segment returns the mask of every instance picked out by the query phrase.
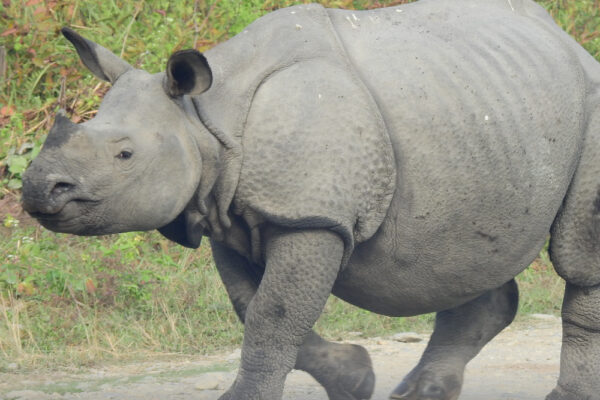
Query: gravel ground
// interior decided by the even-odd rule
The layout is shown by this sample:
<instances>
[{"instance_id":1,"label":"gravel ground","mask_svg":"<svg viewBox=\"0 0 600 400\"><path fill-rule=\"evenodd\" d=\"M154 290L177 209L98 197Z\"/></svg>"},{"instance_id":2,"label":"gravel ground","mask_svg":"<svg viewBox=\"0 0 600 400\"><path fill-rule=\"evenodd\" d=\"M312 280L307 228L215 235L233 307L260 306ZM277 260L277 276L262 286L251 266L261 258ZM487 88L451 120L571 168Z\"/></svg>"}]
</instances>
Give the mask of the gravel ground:
<instances>
[{"instance_id":1,"label":"gravel ground","mask_svg":"<svg viewBox=\"0 0 600 400\"><path fill-rule=\"evenodd\" d=\"M0 373L0 400L73 400L77 399L96 400L152 400L156 399L189 400L216 400L234 379L239 357L239 349L231 353L180 361L153 363L148 362L99 368L77 373L56 372L17 374ZM553 388L558 376L561 336L560 319L549 316L539 315L532 320L507 329L486 346L482 352L468 365L461 400L541 400ZM389 394L402 378L417 362L425 347L428 335L408 334L409 342L404 342L407 335L400 334L392 337L353 340L348 342L361 344L367 348L372 356L377 380L375 393L372 399L387 399ZM324 390L308 375L299 371L293 371L288 378L284 396L285 400L328 400Z\"/></svg>"}]
</instances>

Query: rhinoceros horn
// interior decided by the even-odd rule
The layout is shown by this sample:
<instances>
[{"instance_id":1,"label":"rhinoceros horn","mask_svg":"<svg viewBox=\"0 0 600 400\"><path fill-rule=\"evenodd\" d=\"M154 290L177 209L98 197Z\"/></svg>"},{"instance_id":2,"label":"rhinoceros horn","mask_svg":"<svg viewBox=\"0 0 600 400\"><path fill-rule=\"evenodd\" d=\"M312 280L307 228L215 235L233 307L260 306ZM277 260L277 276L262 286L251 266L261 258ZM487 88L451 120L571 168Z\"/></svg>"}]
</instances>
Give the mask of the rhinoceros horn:
<instances>
[{"instance_id":1,"label":"rhinoceros horn","mask_svg":"<svg viewBox=\"0 0 600 400\"><path fill-rule=\"evenodd\" d=\"M73 123L67 116L65 111L62 108L58 113L55 120L54 124L51 129L45 142L44 143L44 147L58 147L67 141L71 134L77 130L78 128L77 124Z\"/></svg>"}]
</instances>

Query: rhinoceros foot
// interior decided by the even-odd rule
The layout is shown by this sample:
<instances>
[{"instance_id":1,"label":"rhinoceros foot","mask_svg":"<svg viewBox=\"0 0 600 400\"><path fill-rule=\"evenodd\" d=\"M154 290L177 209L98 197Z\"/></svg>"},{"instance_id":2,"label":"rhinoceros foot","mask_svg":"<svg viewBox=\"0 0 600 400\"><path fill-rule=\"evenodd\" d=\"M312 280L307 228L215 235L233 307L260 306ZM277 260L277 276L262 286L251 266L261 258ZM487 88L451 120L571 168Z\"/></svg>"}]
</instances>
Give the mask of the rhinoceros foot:
<instances>
[{"instance_id":1,"label":"rhinoceros foot","mask_svg":"<svg viewBox=\"0 0 600 400\"><path fill-rule=\"evenodd\" d=\"M564 389L558 384L555 389L547 396L545 400L596 400L600 399L600 394L597 394L596 397L587 395L580 395Z\"/></svg>"},{"instance_id":2,"label":"rhinoceros foot","mask_svg":"<svg viewBox=\"0 0 600 400\"><path fill-rule=\"evenodd\" d=\"M315 377L325 388L330 400L358 400L369 399L374 392L375 378L370 357L367 351L362 346L351 344L335 344L335 348L331 348L322 354L328 360L320 360L335 367L327 372Z\"/></svg>"},{"instance_id":3,"label":"rhinoceros foot","mask_svg":"<svg viewBox=\"0 0 600 400\"><path fill-rule=\"evenodd\" d=\"M447 375L436 374L431 371L417 370L413 370L399 385L390 396L390 399L397 400L456 400L460 392L462 381L461 377L453 374Z\"/></svg>"}]
</instances>

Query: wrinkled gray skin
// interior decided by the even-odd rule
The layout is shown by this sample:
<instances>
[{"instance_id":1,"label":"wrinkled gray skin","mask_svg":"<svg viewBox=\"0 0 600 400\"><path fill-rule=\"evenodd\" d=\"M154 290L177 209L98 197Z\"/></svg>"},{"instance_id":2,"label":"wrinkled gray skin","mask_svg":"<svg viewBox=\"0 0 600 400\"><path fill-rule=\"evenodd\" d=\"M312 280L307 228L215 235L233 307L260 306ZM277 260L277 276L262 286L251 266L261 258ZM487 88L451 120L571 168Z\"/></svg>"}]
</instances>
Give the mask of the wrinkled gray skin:
<instances>
[{"instance_id":1,"label":"wrinkled gray skin","mask_svg":"<svg viewBox=\"0 0 600 400\"><path fill-rule=\"evenodd\" d=\"M216 264L245 330L241 364L236 381L222 399L281 399L285 375L294 367L311 373L335 400L367 399L372 395L374 378L369 357L363 347L326 342L311 330L330 293L360 307L391 316L405 316L437 311L435 331L421 361L391 394L393 399L457 399L466 363L513 319L519 295L513 278L532 261L551 232L550 252L556 270L567 282L563 308L564 338L559 382L547 400L599 400L600 391L600 65L557 26L541 7L528 0L425 0L401 7L361 12L324 9L316 4L280 10L261 18L237 36L202 55L192 50L173 54L165 72L153 75L133 68L107 50L67 29L62 31L75 46L84 64L98 77L113 83L95 118L78 126L59 115L42 151L24 175L23 207L50 230L85 235L156 229L183 246L198 247L202 236L210 236Z\"/></svg>"}]
</instances>

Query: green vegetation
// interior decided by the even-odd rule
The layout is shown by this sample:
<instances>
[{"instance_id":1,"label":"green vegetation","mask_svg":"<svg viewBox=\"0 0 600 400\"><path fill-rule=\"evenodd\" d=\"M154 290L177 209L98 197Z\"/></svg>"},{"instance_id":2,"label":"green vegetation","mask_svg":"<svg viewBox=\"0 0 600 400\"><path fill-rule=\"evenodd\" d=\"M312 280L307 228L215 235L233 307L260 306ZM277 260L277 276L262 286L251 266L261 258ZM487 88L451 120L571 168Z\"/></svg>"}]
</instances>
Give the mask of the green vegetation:
<instances>
[{"instance_id":1,"label":"green vegetation","mask_svg":"<svg viewBox=\"0 0 600 400\"><path fill-rule=\"evenodd\" d=\"M51 354L54 365L71 359L83 364L104 358L139 357L148 349L165 353L200 353L240 342L241 331L218 276L210 260L210 254L205 248L195 251L172 245L155 233L142 235L135 233L92 239L58 235L36 227L14 228L4 233L0 253L7 261L0 274L0 301L0 354L6 355L6 362L20 356L35 364L37 355Z\"/></svg>"},{"instance_id":2,"label":"green vegetation","mask_svg":"<svg viewBox=\"0 0 600 400\"><path fill-rule=\"evenodd\" d=\"M140 359L149 355L204 354L241 343L242 327L234 313L212 261L208 245L196 250L186 249L171 243L156 233L132 233L96 238L86 238L56 234L36 226L20 227L15 217L6 217L0 232L0 259L6 260L0 270L0 371L16 361L24 367L90 365L102 360ZM376 336L409 330L424 331L432 328L433 315L404 318L386 318L359 309L331 297L316 329L329 339L347 338L349 332L361 332L361 336ZM519 277L522 295L521 312L558 314L562 295L562 284L546 257L539 259Z\"/></svg>"},{"instance_id":3,"label":"green vegetation","mask_svg":"<svg viewBox=\"0 0 600 400\"><path fill-rule=\"evenodd\" d=\"M61 26L68 25L119 54L132 64L152 72L162 70L170 53L181 48L195 47L203 51L239 32L254 19L271 10L300 2L289 0L199 0L184 2L157 0L87 2L72 0L5 0L0 3L0 44L6 51L6 74L0 69L0 247L0 372L14 362L24 368L67 365L86 365L109 359L133 359L148 355L205 353L240 343L242 328L235 317L206 247L194 251L173 245L156 233L134 233L96 238L82 238L55 234L42 229L20 214L14 198L21 185L21 174L39 150L57 110L64 107L75 123L92 117L108 86L96 80L79 62L74 50L58 33ZM425 330L431 326L433 316L393 319L373 315L331 298L316 328L327 337L336 339L355 331L369 337L402 330ZM564 28L600 60L600 0L543 0L543 4ZM521 311L527 313L559 313L562 286L543 251L540 259L519 277L522 295ZM397 0L327 0L320 3L330 7L361 8L404 3Z\"/></svg>"}]
</instances>

